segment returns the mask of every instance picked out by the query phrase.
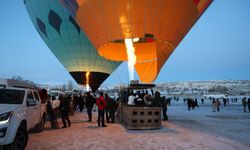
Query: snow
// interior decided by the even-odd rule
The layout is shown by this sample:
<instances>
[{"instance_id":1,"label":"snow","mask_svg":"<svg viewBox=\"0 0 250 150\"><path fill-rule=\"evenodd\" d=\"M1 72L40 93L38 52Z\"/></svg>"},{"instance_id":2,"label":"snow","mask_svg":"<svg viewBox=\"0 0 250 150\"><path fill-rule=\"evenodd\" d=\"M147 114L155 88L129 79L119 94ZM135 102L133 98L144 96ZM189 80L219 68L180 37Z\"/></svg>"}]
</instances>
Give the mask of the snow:
<instances>
[{"instance_id":1,"label":"snow","mask_svg":"<svg viewBox=\"0 0 250 150\"><path fill-rule=\"evenodd\" d=\"M98 127L96 122L86 122L87 118L86 112L81 113L77 112L74 116L70 116L72 123L72 127L61 129L50 129L49 123L46 121L46 129L41 133L30 133L28 144L26 148L28 150L40 149L67 150L75 149L90 150L131 150L136 150L140 149L151 150L159 150L163 149L176 150L238 150L250 150L250 113L244 113L240 102L231 104L226 107L221 106L221 111L217 112L212 112L212 107L209 101L207 99L204 105L200 105L200 107L190 111L187 110L187 106L181 101L172 103L172 105L168 107L168 113L169 121L162 121L162 129L158 130L127 130L120 124L113 124L107 123L108 127L104 128ZM94 112L94 116L93 120L96 121L98 113ZM63 124L59 121L61 126Z\"/></svg>"}]
</instances>

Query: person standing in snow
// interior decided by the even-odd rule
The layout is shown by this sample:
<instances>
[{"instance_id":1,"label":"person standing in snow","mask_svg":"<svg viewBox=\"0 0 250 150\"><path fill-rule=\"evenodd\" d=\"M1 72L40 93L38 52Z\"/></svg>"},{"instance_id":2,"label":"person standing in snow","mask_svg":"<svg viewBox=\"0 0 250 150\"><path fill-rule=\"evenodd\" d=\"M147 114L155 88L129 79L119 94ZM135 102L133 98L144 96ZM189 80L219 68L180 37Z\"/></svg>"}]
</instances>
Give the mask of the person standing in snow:
<instances>
[{"instance_id":1,"label":"person standing in snow","mask_svg":"<svg viewBox=\"0 0 250 150\"><path fill-rule=\"evenodd\" d=\"M242 99L243 111L246 112L246 108L247 104L246 97L245 97Z\"/></svg>"},{"instance_id":2,"label":"person standing in snow","mask_svg":"<svg viewBox=\"0 0 250 150\"><path fill-rule=\"evenodd\" d=\"M167 112L167 108L168 102L165 96L163 96L161 100L161 104L163 116L163 120L168 120Z\"/></svg>"},{"instance_id":3,"label":"person standing in snow","mask_svg":"<svg viewBox=\"0 0 250 150\"><path fill-rule=\"evenodd\" d=\"M82 93L80 93L80 96L78 98L78 105L80 112L82 112L84 108L84 98Z\"/></svg>"},{"instance_id":4,"label":"person standing in snow","mask_svg":"<svg viewBox=\"0 0 250 150\"><path fill-rule=\"evenodd\" d=\"M107 104L105 111L106 118L106 122L109 123L110 121L110 117L111 119L110 114L110 110L112 103L112 99L107 95L109 94L105 93L104 96L105 99Z\"/></svg>"},{"instance_id":5,"label":"person standing in snow","mask_svg":"<svg viewBox=\"0 0 250 150\"><path fill-rule=\"evenodd\" d=\"M217 106L215 99L213 97L212 102L213 113L214 111L215 113Z\"/></svg>"},{"instance_id":6,"label":"person standing in snow","mask_svg":"<svg viewBox=\"0 0 250 150\"><path fill-rule=\"evenodd\" d=\"M160 92L157 91L154 93L154 97L151 104L152 107L160 107L161 105L161 101L162 99L160 95Z\"/></svg>"},{"instance_id":7,"label":"person standing in snow","mask_svg":"<svg viewBox=\"0 0 250 150\"><path fill-rule=\"evenodd\" d=\"M61 100L59 108L60 108L61 114L61 118L63 123L63 127L61 128L66 128L67 126L69 127L71 126L71 122L68 116L69 116L69 112L70 102L71 97L69 96L67 97L62 97Z\"/></svg>"},{"instance_id":8,"label":"person standing in snow","mask_svg":"<svg viewBox=\"0 0 250 150\"><path fill-rule=\"evenodd\" d=\"M78 96L77 95L73 95L73 105L74 111L76 111L78 104Z\"/></svg>"},{"instance_id":9,"label":"person standing in snow","mask_svg":"<svg viewBox=\"0 0 250 150\"><path fill-rule=\"evenodd\" d=\"M227 98L223 98L223 103L225 108L226 106L227 100L225 99Z\"/></svg>"},{"instance_id":10,"label":"person standing in snow","mask_svg":"<svg viewBox=\"0 0 250 150\"><path fill-rule=\"evenodd\" d=\"M39 91L39 96L40 94L41 101L43 101L47 102L46 108L47 114L48 112L49 119L51 126L52 129L57 129L59 128L59 124L58 124L56 116L52 106L52 104L49 97L46 89L41 89L43 90Z\"/></svg>"},{"instance_id":11,"label":"person standing in snow","mask_svg":"<svg viewBox=\"0 0 250 150\"><path fill-rule=\"evenodd\" d=\"M104 122L104 111L106 107L106 101L103 96L103 92L100 92L100 95L98 99L97 97L96 104L98 107L98 126L100 126L100 121L101 119L102 127L107 127Z\"/></svg>"},{"instance_id":12,"label":"person standing in snow","mask_svg":"<svg viewBox=\"0 0 250 150\"><path fill-rule=\"evenodd\" d=\"M247 104L248 106L248 110L250 114L250 98L248 98Z\"/></svg>"},{"instance_id":13,"label":"person standing in snow","mask_svg":"<svg viewBox=\"0 0 250 150\"><path fill-rule=\"evenodd\" d=\"M86 100L86 104L85 104L87 109L88 117L88 122L91 122L92 120L92 110L96 100L95 99L90 93L91 92L87 92Z\"/></svg>"},{"instance_id":14,"label":"person standing in snow","mask_svg":"<svg viewBox=\"0 0 250 150\"><path fill-rule=\"evenodd\" d=\"M190 98L188 98L187 101L188 110L190 111L191 109L192 102Z\"/></svg>"},{"instance_id":15,"label":"person standing in snow","mask_svg":"<svg viewBox=\"0 0 250 150\"><path fill-rule=\"evenodd\" d=\"M115 123L115 117L116 107L116 103L114 99L109 96L108 95L106 92L105 97L106 102L107 101L107 105L109 113L108 122L110 122L109 120L111 119L111 123ZM106 98L107 96L107 99Z\"/></svg>"},{"instance_id":16,"label":"person standing in snow","mask_svg":"<svg viewBox=\"0 0 250 150\"><path fill-rule=\"evenodd\" d=\"M203 105L204 103L204 99L202 97L201 102Z\"/></svg>"},{"instance_id":17,"label":"person standing in snow","mask_svg":"<svg viewBox=\"0 0 250 150\"><path fill-rule=\"evenodd\" d=\"M195 107L199 108L198 101L196 97L194 103Z\"/></svg>"},{"instance_id":18,"label":"person standing in snow","mask_svg":"<svg viewBox=\"0 0 250 150\"><path fill-rule=\"evenodd\" d=\"M220 111L220 104L221 104L218 98L216 102L217 111Z\"/></svg>"}]
</instances>

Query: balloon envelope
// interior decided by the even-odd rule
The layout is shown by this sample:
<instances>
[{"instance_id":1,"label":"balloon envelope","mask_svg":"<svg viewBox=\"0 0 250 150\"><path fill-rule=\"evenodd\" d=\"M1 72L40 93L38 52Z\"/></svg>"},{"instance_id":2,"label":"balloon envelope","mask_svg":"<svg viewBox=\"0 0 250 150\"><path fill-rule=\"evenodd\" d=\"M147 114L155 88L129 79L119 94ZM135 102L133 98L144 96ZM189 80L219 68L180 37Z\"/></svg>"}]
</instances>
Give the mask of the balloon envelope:
<instances>
[{"instance_id":1,"label":"balloon envelope","mask_svg":"<svg viewBox=\"0 0 250 150\"><path fill-rule=\"evenodd\" d=\"M29 15L35 27L42 38L52 52L64 66L69 72L78 84L86 84L86 75L89 71L89 84L93 91L97 90L106 78L119 66L121 62L117 62L108 60L100 56L97 51L90 42L86 35L80 28L71 15L63 7L58 0L23 0Z\"/></svg>"},{"instance_id":2,"label":"balloon envelope","mask_svg":"<svg viewBox=\"0 0 250 150\"><path fill-rule=\"evenodd\" d=\"M135 67L141 81L148 83L153 82L156 78L160 70L168 58L184 37L213 0L60 0L61 2L73 16L80 26L85 32L99 53L101 55L110 60L122 61L127 60L126 48L124 42L125 38L140 39L134 42L135 52L137 58Z\"/></svg>"}]
</instances>

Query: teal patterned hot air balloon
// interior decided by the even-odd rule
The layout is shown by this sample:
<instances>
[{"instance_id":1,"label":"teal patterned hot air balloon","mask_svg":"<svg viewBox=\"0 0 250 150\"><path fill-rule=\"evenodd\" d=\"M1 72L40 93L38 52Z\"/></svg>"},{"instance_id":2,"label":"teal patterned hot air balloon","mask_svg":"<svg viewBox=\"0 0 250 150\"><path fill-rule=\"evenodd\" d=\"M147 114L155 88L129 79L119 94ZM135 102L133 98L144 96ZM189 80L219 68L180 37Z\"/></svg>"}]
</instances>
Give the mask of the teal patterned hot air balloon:
<instances>
[{"instance_id":1,"label":"teal patterned hot air balloon","mask_svg":"<svg viewBox=\"0 0 250 150\"><path fill-rule=\"evenodd\" d=\"M86 75L90 74L89 75L89 84L92 90L92 91L96 91L99 87L112 72L119 66L121 62L109 61L99 55L85 34L80 28L73 18L63 7L58 0L23 0L29 15L35 27L42 38L47 45L53 53L69 72L78 84L82 84L85 85L87 81Z\"/></svg>"}]
</instances>

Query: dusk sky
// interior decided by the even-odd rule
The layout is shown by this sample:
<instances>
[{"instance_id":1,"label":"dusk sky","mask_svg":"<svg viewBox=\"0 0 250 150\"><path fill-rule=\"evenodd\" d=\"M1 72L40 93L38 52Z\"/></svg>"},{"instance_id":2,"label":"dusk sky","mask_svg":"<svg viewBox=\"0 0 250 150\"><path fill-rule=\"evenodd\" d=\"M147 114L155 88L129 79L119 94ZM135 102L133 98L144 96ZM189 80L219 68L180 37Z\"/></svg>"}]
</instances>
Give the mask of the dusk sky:
<instances>
[{"instance_id":1,"label":"dusk sky","mask_svg":"<svg viewBox=\"0 0 250 150\"><path fill-rule=\"evenodd\" d=\"M189 32L175 50L163 67L154 83L178 81L201 80L211 80L250 79L250 0L215 0ZM22 0L1 0L0 11L0 16L1 20L0 27L0 78L11 78L16 75L22 76L25 79L31 80L37 83L44 84L64 84L73 79L63 66L52 53L40 37L33 25L29 17ZM126 63L124 63L102 84L107 86L111 84L128 83L129 77Z\"/></svg>"}]
</instances>

